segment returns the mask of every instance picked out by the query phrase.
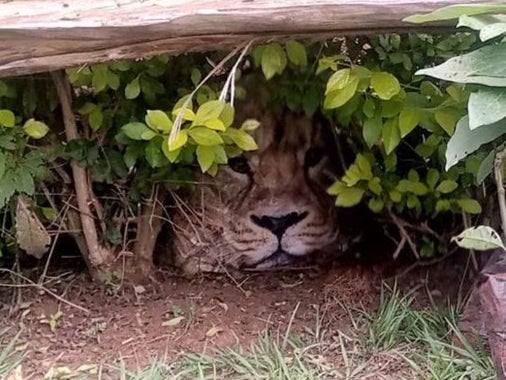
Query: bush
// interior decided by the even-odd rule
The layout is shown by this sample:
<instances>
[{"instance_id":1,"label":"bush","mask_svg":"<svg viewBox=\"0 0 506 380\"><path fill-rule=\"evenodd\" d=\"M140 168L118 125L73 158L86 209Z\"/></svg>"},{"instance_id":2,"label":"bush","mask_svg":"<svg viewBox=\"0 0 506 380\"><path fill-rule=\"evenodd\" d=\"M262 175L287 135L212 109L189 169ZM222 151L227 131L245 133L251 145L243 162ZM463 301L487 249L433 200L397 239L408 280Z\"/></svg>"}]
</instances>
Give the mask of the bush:
<instances>
[{"instance_id":1,"label":"bush","mask_svg":"<svg viewBox=\"0 0 506 380\"><path fill-rule=\"evenodd\" d=\"M269 94L269 105L283 104L291 110L312 113L320 108L333 123L343 142L354 152L354 161L347 164L346 173L327 190L336 198L336 207L351 207L361 203L393 226L387 228L399 245L393 256L398 257L406 243L417 258L444 254L453 227L461 223L461 213L479 214L482 208L475 198L475 186L484 154L478 151L445 171L447 143L465 116L468 99L476 94L467 86L429 80L415 74L420 69L427 69L455 55L471 51L482 44L471 31L448 35L394 34L347 38L314 44L291 41L235 50L229 54L191 54L172 57L166 55L126 62L110 62L67 70L67 77L59 75L0 80L0 212L3 218L0 247L3 257L16 255L18 248L39 258L48 249L51 241L48 231L63 231L69 231L74 237L94 276L103 280L120 257L134 260L128 266L134 273L146 275L149 270L159 224L152 228L153 214L158 221L162 218L166 192L190 186L194 166L213 176L232 157L257 147L248 132L259 124L249 120L240 126L234 125L234 99L248 97L245 84L252 79ZM28 243L16 230L35 232L39 236Z\"/></svg>"}]
</instances>

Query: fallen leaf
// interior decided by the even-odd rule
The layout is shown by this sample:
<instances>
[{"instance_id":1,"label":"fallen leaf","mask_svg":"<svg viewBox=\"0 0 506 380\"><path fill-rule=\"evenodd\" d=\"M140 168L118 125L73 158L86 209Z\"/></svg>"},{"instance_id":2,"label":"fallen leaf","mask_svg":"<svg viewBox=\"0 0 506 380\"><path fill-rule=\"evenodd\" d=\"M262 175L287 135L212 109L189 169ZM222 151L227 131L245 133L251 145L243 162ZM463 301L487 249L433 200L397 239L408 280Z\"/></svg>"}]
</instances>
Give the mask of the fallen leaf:
<instances>
[{"instance_id":1,"label":"fallen leaf","mask_svg":"<svg viewBox=\"0 0 506 380\"><path fill-rule=\"evenodd\" d=\"M182 322L185 318L184 316L179 316L163 322L162 323L162 327L172 327L176 326Z\"/></svg>"},{"instance_id":2,"label":"fallen leaf","mask_svg":"<svg viewBox=\"0 0 506 380\"><path fill-rule=\"evenodd\" d=\"M220 327L214 326L208 330L205 335L210 338L214 337L215 336L224 330Z\"/></svg>"}]
</instances>

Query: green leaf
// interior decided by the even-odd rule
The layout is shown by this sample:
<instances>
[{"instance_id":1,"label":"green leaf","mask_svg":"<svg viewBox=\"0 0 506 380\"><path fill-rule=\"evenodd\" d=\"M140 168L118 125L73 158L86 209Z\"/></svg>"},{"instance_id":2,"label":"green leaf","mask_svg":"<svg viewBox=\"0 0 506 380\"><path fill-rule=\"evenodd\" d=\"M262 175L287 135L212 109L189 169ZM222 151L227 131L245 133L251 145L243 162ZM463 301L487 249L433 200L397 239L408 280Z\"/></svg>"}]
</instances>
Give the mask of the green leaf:
<instances>
[{"instance_id":1,"label":"green leaf","mask_svg":"<svg viewBox=\"0 0 506 380\"><path fill-rule=\"evenodd\" d=\"M356 185L361 179L362 181L362 175L358 166L354 163L346 170L345 174L342 178L343 182L349 187Z\"/></svg>"},{"instance_id":2,"label":"green leaf","mask_svg":"<svg viewBox=\"0 0 506 380\"><path fill-rule=\"evenodd\" d=\"M382 131L383 145L384 143L386 153L387 155L394 151L395 148L397 147L401 140L400 136L400 132L398 126L398 118L393 118L385 121Z\"/></svg>"},{"instance_id":3,"label":"green leaf","mask_svg":"<svg viewBox=\"0 0 506 380\"><path fill-rule=\"evenodd\" d=\"M340 90L344 88L348 84L350 76L351 70L352 69L347 68L341 69L332 74L329 79L327 83L326 88L325 95L333 91Z\"/></svg>"},{"instance_id":4,"label":"green leaf","mask_svg":"<svg viewBox=\"0 0 506 380\"><path fill-rule=\"evenodd\" d=\"M107 66L104 64L99 64L92 67L93 75L92 79L91 80L91 87L92 85L94 93L96 94L102 91L107 87L108 79L107 71Z\"/></svg>"},{"instance_id":5,"label":"green leaf","mask_svg":"<svg viewBox=\"0 0 506 380\"><path fill-rule=\"evenodd\" d=\"M44 218L52 222L55 222L57 219L58 215L58 211L55 209L51 207L41 207L40 209Z\"/></svg>"},{"instance_id":6,"label":"green leaf","mask_svg":"<svg viewBox=\"0 0 506 380\"><path fill-rule=\"evenodd\" d=\"M10 199L14 194L16 190L16 185L12 174L12 172L10 176L5 175L2 182L2 186L0 186L0 208L4 207L5 205Z\"/></svg>"},{"instance_id":7,"label":"green leaf","mask_svg":"<svg viewBox=\"0 0 506 380\"><path fill-rule=\"evenodd\" d=\"M470 249L479 250L479 251L495 249L499 248L506 251L506 249L500 236L495 230L488 226L482 226L472 227L467 229L457 236L452 237L451 241L454 242L463 248Z\"/></svg>"},{"instance_id":8,"label":"green leaf","mask_svg":"<svg viewBox=\"0 0 506 380\"><path fill-rule=\"evenodd\" d=\"M221 131L225 131L227 129L226 128L224 124L220 119L216 118L215 119L211 119L207 120L204 124L205 127L215 130Z\"/></svg>"},{"instance_id":9,"label":"green leaf","mask_svg":"<svg viewBox=\"0 0 506 380\"><path fill-rule=\"evenodd\" d=\"M204 127L196 127L188 130L188 135L199 145L204 145L209 146L221 144L223 143L223 140L217 132Z\"/></svg>"},{"instance_id":10,"label":"green leaf","mask_svg":"<svg viewBox=\"0 0 506 380\"><path fill-rule=\"evenodd\" d=\"M476 30L480 30L485 27L485 26L504 21L506 20L503 15L484 14L478 15L468 15L464 14L459 17L457 27L467 27Z\"/></svg>"},{"instance_id":11,"label":"green leaf","mask_svg":"<svg viewBox=\"0 0 506 380\"><path fill-rule=\"evenodd\" d=\"M235 113L234 109L230 103L226 103L220 115L219 114L219 118L223 123L224 127L227 128L231 126L234 120Z\"/></svg>"},{"instance_id":12,"label":"green leaf","mask_svg":"<svg viewBox=\"0 0 506 380\"><path fill-rule=\"evenodd\" d=\"M446 157L446 171L453 166L463 158L474 152L482 145L491 141L492 141L506 132L506 120L502 120L486 127L470 130L468 116L465 116L458 121L454 134L451 137L448 143L445 155Z\"/></svg>"},{"instance_id":13,"label":"green leaf","mask_svg":"<svg viewBox=\"0 0 506 380\"><path fill-rule=\"evenodd\" d=\"M16 190L19 192L23 192L29 195L33 194L35 190L34 180L30 172L24 167L20 167L16 172L15 182L16 184Z\"/></svg>"},{"instance_id":14,"label":"green leaf","mask_svg":"<svg viewBox=\"0 0 506 380\"><path fill-rule=\"evenodd\" d=\"M356 92L359 80L357 76L352 76L349 80L347 84L341 89L333 91L329 93L325 96L324 105L324 109L332 109L339 108L350 100Z\"/></svg>"},{"instance_id":15,"label":"green leaf","mask_svg":"<svg viewBox=\"0 0 506 380\"><path fill-rule=\"evenodd\" d=\"M144 154L144 144L142 143L130 143L126 148L125 152L123 156L123 160L127 168L130 168L134 166L137 161L137 159L143 156Z\"/></svg>"},{"instance_id":16,"label":"green leaf","mask_svg":"<svg viewBox=\"0 0 506 380\"><path fill-rule=\"evenodd\" d=\"M217 163L216 162L208 169L207 173L210 175L214 177L217 173L219 168L218 167Z\"/></svg>"},{"instance_id":17,"label":"green leaf","mask_svg":"<svg viewBox=\"0 0 506 380\"><path fill-rule=\"evenodd\" d=\"M262 70L266 79L268 80L272 78L275 74L280 74L284 70L287 61L285 52L280 44L274 43L272 44L266 45L262 51L261 64Z\"/></svg>"},{"instance_id":18,"label":"green leaf","mask_svg":"<svg viewBox=\"0 0 506 380\"><path fill-rule=\"evenodd\" d=\"M5 154L3 154L0 150L0 178L1 180L5 172L6 166L6 158Z\"/></svg>"},{"instance_id":19,"label":"green leaf","mask_svg":"<svg viewBox=\"0 0 506 380\"><path fill-rule=\"evenodd\" d=\"M441 199L436 202L435 209L436 213L439 213L449 211L451 208L451 204L449 200L445 199Z\"/></svg>"},{"instance_id":20,"label":"green leaf","mask_svg":"<svg viewBox=\"0 0 506 380\"><path fill-rule=\"evenodd\" d=\"M125 88L125 98L128 99L134 99L138 97L140 93L140 91L139 76L138 76L129 83L127 85Z\"/></svg>"},{"instance_id":21,"label":"green leaf","mask_svg":"<svg viewBox=\"0 0 506 380\"><path fill-rule=\"evenodd\" d=\"M205 122L211 119L218 119L225 107L226 102L219 100L211 100L201 105L197 111L195 119L195 125L205 125Z\"/></svg>"},{"instance_id":22,"label":"green leaf","mask_svg":"<svg viewBox=\"0 0 506 380\"><path fill-rule=\"evenodd\" d=\"M245 151L249 151L258 149L258 146L252 136L243 130L235 129L232 128L227 130L227 136L240 148Z\"/></svg>"},{"instance_id":23,"label":"green leaf","mask_svg":"<svg viewBox=\"0 0 506 380\"><path fill-rule=\"evenodd\" d=\"M402 199L402 193L396 190L393 190L389 192L389 196L392 201L396 203L399 203Z\"/></svg>"},{"instance_id":24,"label":"green leaf","mask_svg":"<svg viewBox=\"0 0 506 380\"><path fill-rule=\"evenodd\" d=\"M365 119L362 130L362 134L365 142L368 148L372 148L377 142L380 138L383 126L382 118L378 115L371 119Z\"/></svg>"},{"instance_id":25,"label":"green leaf","mask_svg":"<svg viewBox=\"0 0 506 380\"><path fill-rule=\"evenodd\" d=\"M194 86L196 86L200 83L202 76L201 72L196 68L193 68L191 72L191 80Z\"/></svg>"},{"instance_id":26,"label":"green leaf","mask_svg":"<svg viewBox=\"0 0 506 380\"><path fill-rule=\"evenodd\" d=\"M506 90L503 88L480 87L477 91L470 94L468 105L469 121L469 126L471 130L473 130L479 127L489 125L506 118Z\"/></svg>"},{"instance_id":27,"label":"green leaf","mask_svg":"<svg viewBox=\"0 0 506 380\"><path fill-rule=\"evenodd\" d=\"M307 66L307 55L306 50L304 45L297 41L293 40L286 43L286 51L288 58L293 64L301 66Z\"/></svg>"},{"instance_id":28,"label":"green leaf","mask_svg":"<svg viewBox=\"0 0 506 380\"><path fill-rule=\"evenodd\" d=\"M228 163L228 159L227 154L224 147L221 145L217 145L213 147L214 149L214 162L217 164L226 164Z\"/></svg>"},{"instance_id":29,"label":"green leaf","mask_svg":"<svg viewBox=\"0 0 506 380\"><path fill-rule=\"evenodd\" d=\"M381 181L380 178L376 177L374 177L369 181L368 186L369 190L373 192L376 195L380 195L383 189L381 185Z\"/></svg>"},{"instance_id":30,"label":"green leaf","mask_svg":"<svg viewBox=\"0 0 506 380\"><path fill-rule=\"evenodd\" d=\"M121 127L121 131L128 137L131 139L136 140L143 140L142 136L144 132L149 131L151 130L143 123L139 122L131 122Z\"/></svg>"},{"instance_id":31,"label":"green leaf","mask_svg":"<svg viewBox=\"0 0 506 380\"><path fill-rule=\"evenodd\" d=\"M413 108L404 108L399 115L399 125L400 135L402 139L409 134L418 124L420 120L420 110Z\"/></svg>"},{"instance_id":32,"label":"green leaf","mask_svg":"<svg viewBox=\"0 0 506 380\"><path fill-rule=\"evenodd\" d=\"M366 117L370 119L373 118L375 113L376 107L375 103L371 100L367 98L364 102L362 109L363 112Z\"/></svg>"},{"instance_id":33,"label":"green leaf","mask_svg":"<svg viewBox=\"0 0 506 380\"><path fill-rule=\"evenodd\" d=\"M410 169L407 176L409 180L414 182L418 182L420 181L420 177L418 173L415 169Z\"/></svg>"},{"instance_id":34,"label":"green leaf","mask_svg":"<svg viewBox=\"0 0 506 380\"><path fill-rule=\"evenodd\" d=\"M196 117L195 113L190 109L188 108L186 108L183 113L182 118L184 120L190 121L194 121ZM175 118L179 117L179 114L182 110L182 108L176 108L172 113L172 114Z\"/></svg>"},{"instance_id":35,"label":"green leaf","mask_svg":"<svg viewBox=\"0 0 506 380\"><path fill-rule=\"evenodd\" d=\"M159 135L154 131L150 129L148 129L141 134L141 139L147 141L151 140L155 137Z\"/></svg>"},{"instance_id":36,"label":"green leaf","mask_svg":"<svg viewBox=\"0 0 506 380\"><path fill-rule=\"evenodd\" d=\"M350 188L346 188L341 191L337 196L335 204L341 207L351 207L357 205L362 200L365 190L359 188L351 187Z\"/></svg>"},{"instance_id":37,"label":"green leaf","mask_svg":"<svg viewBox=\"0 0 506 380\"><path fill-rule=\"evenodd\" d=\"M252 131L257 129L261 125L259 121L254 119L248 119L244 121L241 126L240 129L244 131Z\"/></svg>"},{"instance_id":38,"label":"green leaf","mask_svg":"<svg viewBox=\"0 0 506 380\"><path fill-rule=\"evenodd\" d=\"M480 35L480 40L485 41L494 38L502 34L506 33L506 15L498 14L494 15L486 15L468 16L464 15L459 18L459 22L457 27L462 27L462 26L471 28L475 30L481 30Z\"/></svg>"},{"instance_id":39,"label":"green leaf","mask_svg":"<svg viewBox=\"0 0 506 380\"><path fill-rule=\"evenodd\" d=\"M97 105L91 102L87 102L77 111L82 115L86 115L92 112L97 106Z\"/></svg>"},{"instance_id":40,"label":"green leaf","mask_svg":"<svg viewBox=\"0 0 506 380\"><path fill-rule=\"evenodd\" d=\"M202 171L202 172L206 172L212 165L215 159L214 146L207 146L199 145L196 149L197 160L199 164Z\"/></svg>"},{"instance_id":41,"label":"green leaf","mask_svg":"<svg viewBox=\"0 0 506 380\"><path fill-rule=\"evenodd\" d=\"M485 26L480 32L480 39L483 41L487 41L494 38L502 35L506 33L506 22L501 22Z\"/></svg>"},{"instance_id":42,"label":"green leaf","mask_svg":"<svg viewBox=\"0 0 506 380\"><path fill-rule=\"evenodd\" d=\"M435 190L439 192L444 194L448 194L452 192L458 188L458 183L452 180L443 180L436 188Z\"/></svg>"},{"instance_id":43,"label":"green leaf","mask_svg":"<svg viewBox=\"0 0 506 380\"><path fill-rule=\"evenodd\" d=\"M189 133L185 130L179 130L172 141L170 138L167 140L168 150L170 152L172 152L184 146L188 140L188 135ZM170 161L170 157L168 157L169 159ZM205 128L201 128L204 129L205 131Z\"/></svg>"},{"instance_id":44,"label":"green leaf","mask_svg":"<svg viewBox=\"0 0 506 380\"><path fill-rule=\"evenodd\" d=\"M461 83L471 83L482 84L495 87L506 87L506 65L503 64L506 62L506 42L483 47L467 54L449 59L442 64L434 67L417 70L416 75L426 75L445 80Z\"/></svg>"},{"instance_id":45,"label":"green leaf","mask_svg":"<svg viewBox=\"0 0 506 380\"><path fill-rule=\"evenodd\" d=\"M327 193L330 195L332 195L336 196L341 192L347 188L346 184L339 180L337 180L327 189Z\"/></svg>"},{"instance_id":46,"label":"green leaf","mask_svg":"<svg viewBox=\"0 0 506 380\"><path fill-rule=\"evenodd\" d=\"M456 5L452 5L438 9L432 12L425 14L419 14L410 16L403 19L404 22L419 23L454 19L464 15L468 16L486 13L502 12L506 10L506 5L496 4L491 3L489 4L476 4Z\"/></svg>"},{"instance_id":47,"label":"green leaf","mask_svg":"<svg viewBox=\"0 0 506 380\"><path fill-rule=\"evenodd\" d=\"M381 116L385 118L390 118L396 116L400 113L404 107L404 106L403 102L392 100L388 100L390 101L382 101L381 104Z\"/></svg>"},{"instance_id":48,"label":"green leaf","mask_svg":"<svg viewBox=\"0 0 506 380\"><path fill-rule=\"evenodd\" d=\"M426 182L429 187L429 188L433 190L438 182L440 177L440 174L436 169L432 168L427 172Z\"/></svg>"},{"instance_id":49,"label":"green leaf","mask_svg":"<svg viewBox=\"0 0 506 380\"><path fill-rule=\"evenodd\" d=\"M452 84L446 88L446 92L449 94L452 99L459 103L465 102L467 98L466 91L464 91L463 86L456 84Z\"/></svg>"},{"instance_id":50,"label":"green leaf","mask_svg":"<svg viewBox=\"0 0 506 380\"><path fill-rule=\"evenodd\" d=\"M481 184L485 179L487 177L492 173L494 162L496 151L494 148L486 157L482 160L476 175L476 178L477 184Z\"/></svg>"},{"instance_id":51,"label":"green leaf","mask_svg":"<svg viewBox=\"0 0 506 380\"><path fill-rule=\"evenodd\" d=\"M173 124L172 122L166 113L160 110L148 110L145 117L145 121L148 126L155 130L158 130L164 132L169 132L172 128Z\"/></svg>"},{"instance_id":52,"label":"green leaf","mask_svg":"<svg viewBox=\"0 0 506 380\"><path fill-rule=\"evenodd\" d=\"M383 100L388 100L399 93L401 89L399 82L396 77L389 73L383 72L373 72L371 79L371 86L379 98Z\"/></svg>"},{"instance_id":53,"label":"green leaf","mask_svg":"<svg viewBox=\"0 0 506 380\"><path fill-rule=\"evenodd\" d=\"M460 199L456 201L456 202L461 209L465 212L472 214L477 214L481 213L482 209L480 203L473 199Z\"/></svg>"},{"instance_id":54,"label":"green leaf","mask_svg":"<svg viewBox=\"0 0 506 380\"><path fill-rule=\"evenodd\" d=\"M375 213L378 213L382 211L384 207L385 203L383 199L376 197L375 198L371 198L368 203L368 205L369 209Z\"/></svg>"},{"instance_id":55,"label":"green leaf","mask_svg":"<svg viewBox=\"0 0 506 380\"><path fill-rule=\"evenodd\" d=\"M120 84L120 77L116 74L111 71L108 70L107 73L107 83L110 88L114 90L116 90L119 88Z\"/></svg>"},{"instance_id":56,"label":"green leaf","mask_svg":"<svg viewBox=\"0 0 506 380\"><path fill-rule=\"evenodd\" d=\"M9 110L5 109L0 109L0 125L4 126L5 127L14 127L15 123L15 116L13 112Z\"/></svg>"},{"instance_id":57,"label":"green leaf","mask_svg":"<svg viewBox=\"0 0 506 380\"><path fill-rule=\"evenodd\" d=\"M160 140L163 141L162 137L157 137L159 138L153 139L146 144L145 151L145 157L149 164L153 168L162 167L167 161L161 149L162 145Z\"/></svg>"},{"instance_id":58,"label":"green leaf","mask_svg":"<svg viewBox=\"0 0 506 380\"><path fill-rule=\"evenodd\" d=\"M405 179L401 179L403 180L400 180L396 188L396 190L400 192L401 193L411 193L415 195L420 196L424 195L428 193L428 189L423 183L419 182L417 182Z\"/></svg>"},{"instance_id":59,"label":"green leaf","mask_svg":"<svg viewBox=\"0 0 506 380\"><path fill-rule=\"evenodd\" d=\"M35 139L40 139L44 137L48 132L49 131L49 127L44 123L39 121L37 121L32 118L26 121L23 127L23 129L28 136Z\"/></svg>"},{"instance_id":60,"label":"green leaf","mask_svg":"<svg viewBox=\"0 0 506 380\"><path fill-rule=\"evenodd\" d=\"M102 125L104 117L102 111L99 107L95 107L89 114L88 120L89 122L90 128L95 131L99 129Z\"/></svg>"},{"instance_id":61,"label":"green leaf","mask_svg":"<svg viewBox=\"0 0 506 380\"><path fill-rule=\"evenodd\" d=\"M181 148L176 149L172 151L169 151L169 136L165 137L161 147L162 147L162 151L169 161L169 162L174 163L179 156L181 152Z\"/></svg>"},{"instance_id":62,"label":"green leaf","mask_svg":"<svg viewBox=\"0 0 506 380\"><path fill-rule=\"evenodd\" d=\"M372 169L371 165L369 161L364 155L359 153L356 158L355 161L356 164L360 170L361 175L362 179L366 179L369 180L373 178Z\"/></svg>"},{"instance_id":63,"label":"green leaf","mask_svg":"<svg viewBox=\"0 0 506 380\"><path fill-rule=\"evenodd\" d=\"M445 109L437 110L434 114L436 121L450 137L454 132L456 124L459 119L461 115L459 115L455 112L451 112L451 110Z\"/></svg>"}]
</instances>

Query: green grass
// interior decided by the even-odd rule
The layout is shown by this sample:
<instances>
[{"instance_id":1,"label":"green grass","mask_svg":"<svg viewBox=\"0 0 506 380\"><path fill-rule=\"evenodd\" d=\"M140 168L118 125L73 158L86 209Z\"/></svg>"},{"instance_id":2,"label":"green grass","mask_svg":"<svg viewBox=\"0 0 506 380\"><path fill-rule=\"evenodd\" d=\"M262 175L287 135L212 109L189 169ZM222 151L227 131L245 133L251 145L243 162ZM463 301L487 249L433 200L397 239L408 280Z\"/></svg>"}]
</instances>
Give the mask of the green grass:
<instances>
[{"instance_id":1,"label":"green grass","mask_svg":"<svg viewBox=\"0 0 506 380\"><path fill-rule=\"evenodd\" d=\"M497 379L490 356L482 346L471 345L457 328L458 308L452 307L442 311L435 307L418 311L413 305L414 296L401 294L396 288L390 289L385 288L382 293L380 306L372 316L362 311L349 312L354 327L353 331L345 333L338 331L331 335L326 329L325 314L317 311L314 325L306 327L305 331L295 335L290 324L285 332L265 332L251 346L221 349L209 354L188 353L173 362L159 358L142 368L134 370L128 368L123 364L98 368L97 374L77 378L136 380L209 380L213 379L254 380L303 380L344 379L348 380L373 379L474 380L488 380ZM0 345L0 379L19 365L22 356L15 350L17 338ZM0 338L6 333L2 331Z\"/></svg>"},{"instance_id":2,"label":"green grass","mask_svg":"<svg viewBox=\"0 0 506 380\"><path fill-rule=\"evenodd\" d=\"M400 295L395 287L386 298L384 290L379 310L368 325L368 344L374 350L395 349L415 371L420 379L449 380L465 379L488 380L496 379L496 373L491 358L480 340L477 336L474 347L458 329L458 311L456 307L450 307L446 310L439 310L435 307L429 310L416 310L412 307L413 297L408 295ZM404 347L404 351L395 347Z\"/></svg>"},{"instance_id":3,"label":"green grass","mask_svg":"<svg viewBox=\"0 0 506 380\"><path fill-rule=\"evenodd\" d=\"M23 355L21 351L16 349L20 333L19 331L13 338L7 338L8 329L4 329L0 331L0 378L2 378L6 375L13 373L16 369L20 365L22 361Z\"/></svg>"}]
</instances>

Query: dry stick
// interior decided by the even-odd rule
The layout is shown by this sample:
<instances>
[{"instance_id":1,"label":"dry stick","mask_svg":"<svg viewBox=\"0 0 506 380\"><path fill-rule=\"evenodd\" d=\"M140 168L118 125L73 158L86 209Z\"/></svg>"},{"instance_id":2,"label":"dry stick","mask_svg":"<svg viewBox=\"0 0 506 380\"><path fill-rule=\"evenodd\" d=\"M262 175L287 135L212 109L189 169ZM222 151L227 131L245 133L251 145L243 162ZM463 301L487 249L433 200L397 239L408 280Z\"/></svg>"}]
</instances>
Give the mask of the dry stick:
<instances>
[{"instance_id":1,"label":"dry stick","mask_svg":"<svg viewBox=\"0 0 506 380\"><path fill-rule=\"evenodd\" d=\"M503 182L503 161L506 154L506 148L501 151L497 152L495 157L494 166L495 179L497 188L498 198L502 228L502 236L504 240L506 233L506 203L505 192Z\"/></svg>"},{"instance_id":2,"label":"dry stick","mask_svg":"<svg viewBox=\"0 0 506 380\"><path fill-rule=\"evenodd\" d=\"M58 228L49 252L48 257L45 264L43 272L40 277L38 283L40 285L42 285L47 274L48 268L54 252L55 247L63 227L64 222L66 218L69 208L68 204L67 204L62 214L60 223L58 224Z\"/></svg>"},{"instance_id":3,"label":"dry stick","mask_svg":"<svg viewBox=\"0 0 506 380\"><path fill-rule=\"evenodd\" d=\"M86 170L82 167L73 159L71 165L77 202L80 214L81 223L87 247L90 262L92 266L100 266L111 260L109 252L99 244L95 222L92 216L93 215L89 205L91 199ZM66 137L67 142L79 138L75 118L72 111L71 90L64 70L53 72L51 74L56 87L62 110ZM94 273L92 269L90 273Z\"/></svg>"},{"instance_id":4,"label":"dry stick","mask_svg":"<svg viewBox=\"0 0 506 380\"><path fill-rule=\"evenodd\" d=\"M416 259L420 259L420 256L417 250L416 246L409 235L409 233L405 227L407 223L398 217L391 211L389 213L392 220L398 229L401 237L401 240L399 244L400 248L398 247L395 253L398 255L406 243L407 242L410 248ZM398 258L394 256L394 259Z\"/></svg>"},{"instance_id":5,"label":"dry stick","mask_svg":"<svg viewBox=\"0 0 506 380\"><path fill-rule=\"evenodd\" d=\"M27 284L10 284L0 283L0 287L20 288L33 287L47 293L58 300L70 306L87 313L90 313L90 310L78 305L71 302L58 295L47 288L43 286L32 281L26 277L14 271L4 268L0 268L0 272L4 272L28 282Z\"/></svg>"}]
</instances>

